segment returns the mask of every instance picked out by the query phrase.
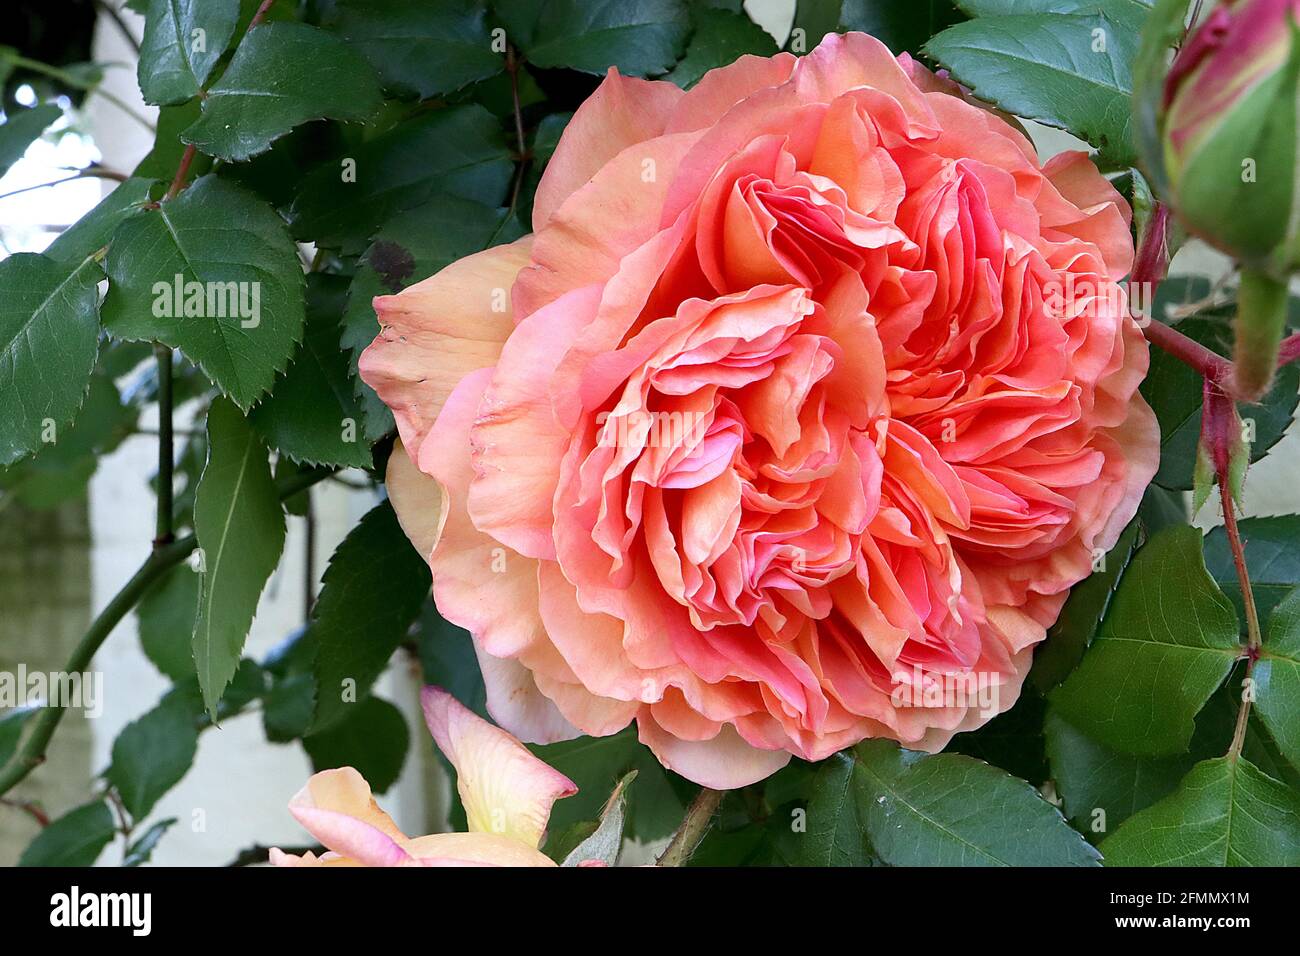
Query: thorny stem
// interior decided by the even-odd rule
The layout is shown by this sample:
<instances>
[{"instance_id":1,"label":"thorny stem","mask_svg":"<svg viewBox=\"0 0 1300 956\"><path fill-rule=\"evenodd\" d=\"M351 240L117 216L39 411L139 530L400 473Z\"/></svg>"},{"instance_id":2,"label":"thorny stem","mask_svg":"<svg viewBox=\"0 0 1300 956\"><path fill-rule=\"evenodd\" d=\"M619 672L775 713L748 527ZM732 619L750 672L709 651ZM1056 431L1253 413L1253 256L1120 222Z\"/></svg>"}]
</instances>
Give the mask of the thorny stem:
<instances>
[{"instance_id":1,"label":"thorny stem","mask_svg":"<svg viewBox=\"0 0 1300 956\"><path fill-rule=\"evenodd\" d=\"M184 188L189 171L197 151L195 145L187 145L183 153L173 180L164 198L172 199Z\"/></svg>"},{"instance_id":2,"label":"thorny stem","mask_svg":"<svg viewBox=\"0 0 1300 956\"><path fill-rule=\"evenodd\" d=\"M32 801L13 800L0 797L0 804L20 810L28 814L43 828L50 824L50 818L41 807Z\"/></svg>"},{"instance_id":3,"label":"thorny stem","mask_svg":"<svg viewBox=\"0 0 1300 956\"><path fill-rule=\"evenodd\" d=\"M513 214L516 208L529 159L523 123L518 84L519 60L513 46L508 46L506 54L506 69L510 78L513 108L513 115L517 144L517 162L509 206L510 214Z\"/></svg>"},{"instance_id":4,"label":"thorny stem","mask_svg":"<svg viewBox=\"0 0 1300 956\"><path fill-rule=\"evenodd\" d=\"M664 852L659 858L656 865L661 866L684 866L703 839L725 795L723 791L702 788L687 810L682 822Z\"/></svg>"},{"instance_id":5,"label":"thorny stem","mask_svg":"<svg viewBox=\"0 0 1300 956\"><path fill-rule=\"evenodd\" d=\"M173 479L174 457L173 428L173 356L171 347L156 342L154 346L158 370L158 399L159 411L156 533L153 543L155 550L174 542L173 525Z\"/></svg>"}]
</instances>

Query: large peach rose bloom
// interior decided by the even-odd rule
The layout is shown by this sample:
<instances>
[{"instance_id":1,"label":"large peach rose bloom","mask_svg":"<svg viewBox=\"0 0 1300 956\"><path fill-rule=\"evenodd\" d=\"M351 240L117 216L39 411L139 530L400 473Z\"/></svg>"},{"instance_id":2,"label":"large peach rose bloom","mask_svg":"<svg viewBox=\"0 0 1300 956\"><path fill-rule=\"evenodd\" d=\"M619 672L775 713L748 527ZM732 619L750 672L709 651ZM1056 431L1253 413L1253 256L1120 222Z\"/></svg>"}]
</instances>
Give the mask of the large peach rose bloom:
<instances>
[{"instance_id":1,"label":"large peach rose bloom","mask_svg":"<svg viewBox=\"0 0 1300 956\"><path fill-rule=\"evenodd\" d=\"M1031 143L1005 120L866 34L831 36L806 57L745 58L705 76L692 90L610 74L571 120L536 192L532 235L462 260L400 294L374 300L382 331L362 357L361 374L395 413L401 441L390 462L389 491L405 529L430 562L440 612L473 634L495 719L526 740L612 734L632 722L664 765L705 786L733 788L767 777L794 755L814 761L870 736L932 751L1014 703L1032 655L1069 592L1132 517L1158 462L1158 426L1137 391L1149 358L1119 285L1133 259L1127 204L1079 151L1040 164ZM977 677L979 696L947 693Z\"/></svg>"}]
</instances>

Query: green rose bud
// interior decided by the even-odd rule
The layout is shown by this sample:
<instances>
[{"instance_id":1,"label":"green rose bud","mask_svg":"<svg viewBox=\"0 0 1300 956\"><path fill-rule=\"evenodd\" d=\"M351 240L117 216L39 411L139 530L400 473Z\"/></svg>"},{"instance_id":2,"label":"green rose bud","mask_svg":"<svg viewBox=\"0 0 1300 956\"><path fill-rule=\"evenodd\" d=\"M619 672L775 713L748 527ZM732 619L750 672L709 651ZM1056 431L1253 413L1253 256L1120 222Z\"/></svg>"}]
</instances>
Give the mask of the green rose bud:
<instances>
[{"instance_id":1,"label":"green rose bud","mask_svg":"<svg viewBox=\"0 0 1300 956\"><path fill-rule=\"evenodd\" d=\"M1178 215L1187 229L1240 261L1243 271L1236 328L1233 392L1239 400L1255 400L1265 392L1272 377L1285 322L1286 278L1300 266L1300 122L1300 0L1229 0L1218 7L1189 36L1172 63L1165 82L1160 130L1164 178Z\"/></svg>"},{"instance_id":2,"label":"green rose bud","mask_svg":"<svg viewBox=\"0 0 1300 956\"><path fill-rule=\"evenodd\" d=\"M1166 176L1179 215L1190 230L1249 266L1282 275L1297 267L1297 163L1300 156L1297 121L1300 38L1296 25L1300 0L1237 0L1216 9L1189 37L1172 65L1166 81L1163 144Z\"/></svg>"}]
</instances>

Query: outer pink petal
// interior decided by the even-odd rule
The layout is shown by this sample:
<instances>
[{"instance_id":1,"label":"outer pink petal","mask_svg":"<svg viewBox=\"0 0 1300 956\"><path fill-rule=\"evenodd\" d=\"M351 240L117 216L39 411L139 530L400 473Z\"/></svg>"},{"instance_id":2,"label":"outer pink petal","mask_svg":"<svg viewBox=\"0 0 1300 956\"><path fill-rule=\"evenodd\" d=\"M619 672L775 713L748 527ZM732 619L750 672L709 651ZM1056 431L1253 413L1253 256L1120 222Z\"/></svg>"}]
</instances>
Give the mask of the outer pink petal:
<instances>
[{"instance_id":1,"label":"outer pink petal","mask_svg":"<svg viewBox=\"0 0 1300 956\"><path fill-rule=\"evenodd\" d=\"M471 832L504 835L535 849L540 843L555 800L578 792L572 781L534 756L516 738L476 716L441 688L425 687L421 696L426 721L437 745L457 770L457 785Z\"/></svg>"},{"instance_id":2,"label":"outer pink petal","mask_svg":"<svg viewBox=\"0 0 1300 956\"><path fill-rule=\"evenodd\" d=\"M498 246L457 261L432 276L396 295L376 297L374 304L382 330L359 359L359 374L393 411L402 440L416 461L423 441L451 391L468 372L494 364L514 325L508 295L519 271L529 261L531 235L508 245Z\"/></svg>"},{"instance_id":3,"label":"outer pink petal","mask_svg":"<svg viewBox=\"0 0 1300 956\"><path fill-rule=\"evenodd\" d=\"M380 830L344 813L308 807L291 807L291 814L321 843L342 856L367 867L391 867L409 865L413 860L394 839Z\"/></svg>"},{"instance_id":4,"label":"outer pink petal","mask_svg":"<svg viewBox=\"0 0 1300 956\"><path fill-rule=\"evenodd\" d=\"M536 190L533 211L533 229L540 231L566 199L584 185L611 159L623 149L660 135L683 92L672 83L623 77L612 66L600 86L578 109L568 124Z\"/></svg>"},{"instance_id":5,"label":"outer pink petal","mask_svg":"<svg viewBox=\"0 0 1300 956\"><path fill-rule=\"evenodd\" d=\"M552 505L561 459L571 433L557 423L549 397L550 379L567 350L577 341L583 328L594 320L600 300L601 286L590 286L568 293L522 320L508 341L480 402L470 437L476 476L469 487L468 509L475 526L527 557L555 560Z\"/></svg>"},{"instance_id":6,"label":"outer pink petal","mask_svg":"<svg viewBox=\"0 0 1300 956\"><path fill-rule=\"evenodd\" d=\"M385 487L401 527L418 552L427 562L437 542L446 516L446 495L440 483L417 468L399 437L391 451L386 471Z\"/></svg>"},{"instance_id":7,"label":"outer pink petal","mask_svg":"<svg viewBox=\"0 0 1300 956\"><path fill-rule=\"evenodd\" d=\"M759 749L746 742L730 724L724 724L713 739L694 741L682 740L666 732L655 719L649 706L644 706L637 716L639 739L651 749L662 764L685 778L708 788L723 790L740 788L763 780L787 764L791 756L787 751Z\"/></svg>"},{"instance_id":8,"label":"outer pink petal","mask_svg":"<svg viewBox=\"0 0 1300 956\"><path fill-rule=\"evenodd\" d=\"M509 836L486 833L446 833L426 836L414 839L405 844L405 850L423 866L491 866L514 867L555 867L555 863L541 852Z\"/></svg>"}]
</instances>

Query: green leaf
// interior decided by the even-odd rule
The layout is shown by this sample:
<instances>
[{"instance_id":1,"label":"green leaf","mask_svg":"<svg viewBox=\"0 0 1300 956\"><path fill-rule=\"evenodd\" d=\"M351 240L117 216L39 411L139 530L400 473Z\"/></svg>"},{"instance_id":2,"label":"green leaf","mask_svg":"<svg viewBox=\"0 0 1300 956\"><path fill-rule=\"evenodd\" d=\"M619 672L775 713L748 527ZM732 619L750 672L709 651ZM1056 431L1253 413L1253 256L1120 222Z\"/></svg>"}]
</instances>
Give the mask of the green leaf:
<instances>
[{"instance_id":1,"label":"green leaf","mask_svg":"<svg viewBox=\"0 0 1300 956\"><path fill-rule=\"evenodd\" d=\"M981 18L956 24L931 39L924 49L978 95L1013 114L1072 131L1099 149L1105 160L1118 166L1131 166L1134 159L1129 98L1132 88L1130 64L1137 49L1142 17L1121 8L1078 14L1026 14ZM1105 50L1095 49L1103 41Z\"/></svg>"},{"instance_id":2,"label":"green leaf","mask_svg":"<svg viewBox=\"0 0 1300 956\"><path fill-rule=\"evenodd\" d=\"M1152 349L1150 371L1141 386L1141 392L1155 412L1161 429L1161 460L1154 482L1166 488L1183 491L1192 488L1201 428L1203 393L1201 376L1184 364L1161 350ZM1249 458L1253 461L1261 459L1283 436L1290 425L1300 397L1300 367L1290 364L1279 371L1269 392L1258 405L1238 404L1238 411L1243 420L1254 424ZM1231 325L1225 316L1186 318L1177 323L1177 330L1220 354L1231 354L1233 334Z\"/></svg>"},{"instance_id":3,"label":"green leaf","mask_svg":"<svg viewBox=\"0 0 1300 956\"><path fill-rule=\"evenodd\" d=\"M311 759L314 771L350 766L358 770L376 793L385 793L399 778L409 744L409 731L402 713L393 704L372 696L349 709L344 717L327 729L303 738L303 745Z\"/></svg>"},{"instance_id":4,"label":"green leaf","mask_svg":"<svg viewBox=\"0 0 1300 956\"><path fill-rule=\"evenodd\" d=\"M1140 757L1115 751L1087 736L1054 711L1049 711L1044 728L1048 755L1057 792L1062 798L1066 815L1081 831L1101 834L1112 831L1123 821L1171 793L1197 760L1189 754L1163 758Z\"/></svg>"},{"instance_id":5,"label":"green leaf","mask_svg":"<svg viewBox=\"0 0 1300 956\"><path fill-rule=\"evenodd\" d=\"M466 707L485 719L491 719L486 706L486 691L471 635L465 630L443 619L432 600L427 600L416 625L416 639L424 684L442 687Z\"/></svg>"},{"instance_id":6,"label":"green leaf","mask_svg":"<svg viewBox=\"0 0 1300 956\"><path fill-rule=\"evenodd\" d=\"M610 867L615 866L621 849L626 815L626 791L637 775L637 771L632 770L619 781L601 813L599 822L592 833L575 846L564 858L561 865L567 867L576 867L583 863L595 861Z\"/></svg>"},{"instance_id":7,"label":"green leaf","mask_svg":"<svg viewBox=\"0 0 1300 956\"><path fill-rule=\"evenodd\" d=\"M341 344L349 354L350 370L364 409L367 438L376 439L394 427L391 412L356 374L358 357L380 332L372 301L375 296L394 293L436 273L457 260L501 242L513 241L520 233L517 221L507 218L507 210L489 207L471 200L445 195L434 197L430 202L399 214L385 224L361 258L352 281L342 327Z\"/></svg>"},{"instance_id":8,"label":"green leaf","mask_svg":"<svg viewBox=\"0 0 1300 956\"><path fill-rule=\"evenodd\" d=\"M112 335L129 340L157 340L177 348L200 367L242 409L247 410L285 368L304 328L303 273L295 247L273 209L243 189L214 176L205 176L174 199L123 221L114 235L107 254L110 289L103 306L103 322Z\"/></svg>"},{"instance_id":9,"label":"green leaf","mask_svg":"<svg viewBox=\"0 0 1300 956\"><path fill-rule=\"evenodd\" d=\"M196 494L194 522L202 563L199 611L193 636L194 657L205 708L216 719L218 701L236 669L264 585L279 562L285 534L285 521L268 463L268 452L238 410L226 401L218 400L209 408L207 429L209 454Z\"/></svg>"},{"instance_id":10,"label":"green leaf","mask_svg":"<svg viewBox=\"0 0 1300 956\"><path fill-rule=\"evenodd\" d=\"M637 740L635 728L629 728L603 738L582 737L569 741L529 747L539 758L570 778L580 788L577 795L555 803L549 823L550 831L560 833L576 824L598 818L605 797L629 771L637 771L637 784L628 793L628 816L626 832L634 839L648 842L671 834L680 823L685 810L685 804L672 784L670 776L650 751Z\"/></svg>"},{"instance_id":11,"label":"green leaf","mask_svg":"<svg viewBox=\"0 0 1300 956\"><path fill-rule=\"evenodd\" d=\"M646 76L662 74L672 68L682 53L690 28L687 6L682 0L642 0L634 4L623 0L550 0L543 7L532 36L524 46L529 62L543 68L564 67L602 75L612 65L625 75Z\"/></svg>"},{"instance_id":12,"label":"green leaf","mask_svg":"<svg viewBox=\"0 0 1300 956\"><path fill-rule=\"evenodd\" d=\"M37 713L41 708L34 704L4 710L0 715L0 768L7 763L17 749L27 721Z\"/></svg>"},{"instance_id":13,"label":"green leaf","mask_svg":"<svg viewBox=\"0 0 1300 956\"><path fill-rule=\"evenodd\" d=\"M1255 711L1268 730L1284 757L1295 767L1300 768L1300 589L1296 589L1273 610L1268 634L1253 672L1256 692Z\"/></svg>"},{"instance_id":14,"label":"green leaf","mask_svg":"<svg viewBox=\"0 0 1300 956\"><path fill-rule=\"evenodd\" d=\"M1267 626L1272 611L1300 582L1300 515L1284 515L1273 517L1253 517L1239 520L1239 530L1245 545L1244 549L1247 569L1262 625ZM1239 583L1225 529L1221 526L1212 529L1205 539L1205 562L1210 574L1229 597L1244 620L1244 609Z\"/></svg>"},{"instance_id":15,"label":"green leaf","mask_svg":"<svg viewBox=\"0 0 1300 956\"><path fill-rule=\"evenodd\" d=\"M176 683L196 674L192 643L200 599L200 575L185 563L172 569L146 592L136 609L141 646L146 656L159 671Z\"/></svg>"},{"instance_id":16,"label":"green leaf","mask_svg":"<svg viewBox=\"0 0 1300 956\"><path fill-rule=\"evenodd\" d=\"M150 0L140 50L137 73L140 87L145 102L155 105L179 104L198 95L233 37L239 14L239 0Z\"/></svg>"},{"instance_id":17,"label":"green leaf","mask_svg":"<svg viewBox=\"0 0 1300 956\"><path fill-rule=\"evenodd\" d=\"M104 275L97 263L88 259L77 265L60 263L41 255L20 253L0 261L0 465L9 464L58 439L60 430L73 419L83 401L98 352L98 283Z\"/></svg>"},{"instance_id":18,"label":"green leaf","mask_svg":"<svg viewBox=\"0 0 1300 956\"><path fill-rule=\"evenodd\" d=\"M105 777L117 790L125 809L135 821L144 820L161 797L181 780L191 767L197 750L198 734L187 708L174 702L164 702L125 727L118 735L112 747L112 762Z\"/></svg>"},{"instance_id":19,"label":"green leaf","mask_svg":"<svg viewBox=\"0 0 1300 956\"><path fill-rule=\"evenodd\" d=\"M901 749L889 740L869 740L831 759L853 763L853 809L876 857L891 866L1096 866L1098 854L1032 786L980 761L957 754L930 755Z\"/></svg>"},{"instance_id":20,"label":"green leaf","mask_svg":"<svg viewBox=\"0 0 1300 956\"><path fill-rule=\"evenodd\" d=\"M860 867L872 865L871 848L859 807L866 803L864 774L860 773L858 762L846 751L821 762L812 786L812 795L807 807L807 831L797 843L795 865L808 866Z\"/></svg>"},{"instance_id":21,"label":"green leaf","mask_svg":"<svg viewBox=\"0 0 1300 956\"><path fill-rule=\"evenodd\" d=\"M742 13L701 7L692 11L691 17L694 28L684 56L676 67L663 78L684 88L690 88L709 70L728 65L743 55L750 54L767 57L777 53L776 43L768 33Z\"/></svg>"},{"instance_id":22,"label":"green leaf","mask_svg":"<svg viewBox=\"0 0 1300 956\"><path fill-rule=\"evenodd\" d=\"M6 122L0 125L0 177L4 176L17 161L22 158L29 146L42 135L45 129L62 117L62 111L57 105L43 104L31 108L7 107Z\"/></svg>"},{"instance_id":23,"label":"green leaf","mask_svg":"<svg viewBox=\"0 0 1300 956\"><path fill-rule=\"evenodd\" d=\"M1187 508L1181 492L1172 491L1153 483L1147 487L1138 511L1138 518L1147 537L1151 536L1167 527L1188 524Z\"/></svg>"},{"instance_id":24,"label":"green leaf","mask_svg":"<svg viewBox=\"0 0 1300 956\"><path fill-rule=\"evenodd\" d=\"M54 507L69 499L83 495L102 455L116 448L130 433L138 417L138 409L124 404L108 370L101 367L92 372L86 397L72 425L59 431L57 442L43 445L36 455L0 470L0 484L14 499L31 508Z\"/></svg>"},{"instance_id":25,"label":"green leaf","mask_svg":"<svg viewBox=\"0 0 1300 956\"><path fill-rule=\"evenodd\" d=\"M273 683L263 702L263 726L268 742L285 743L302 737L309 731L315 702L315 681L310 672L291 674Z\"/></svg>"},{"instance_id":26,"label":"green leaf","mask_svg":"<svg viewBox=\"0 0 1300 956\"><path fill-rule=\"evenodd\" d=\"M1193 733L1195 716L1227 676L1240 654L1237 619L1229 601L1204 569L1199 531L1186 526L1166 529L1140 549L1124 575L1098 635L1079 666L1049 698L1065 718L1098 741L1122 752L1146 755L1167 755L1186 751Z\"/></svg>"},{"instance_id":27,"label":"green leaf","mask_svg":"<svg viewBox=\"0 0 1300 956\"><path fill-rule=\"evenodd\" d=\"M1047 702L1030 686L1025 686L1013 706L976 730L957 734L944 750L964 754L984 761L1038 787L1049 777L1044 745L1043 726Z\"/></svg>"},{"instance_id":28,"label":"green leaf","mask_svg":"<svg viewBox=\"0 0 1300 956\"><path fill-rule=\"evenodd\" d=\"M464 105L425 113L355 148L347 155L321 164L304 177L290 212L295 237L350 254L361 252L375 232L396 213L427 203L438 192L474 200L495 207L502 203L514 167L500 122L488 111L479 105ZM355 163L355 177L349 174Z\"/></svg>"},{"instance_id":29,"label":"green leaf","mask_svg":"<svg viewBox=\"0 0 1300 956\"><path fill-rule=\"evenodd\" d=\"M87 867L92 865L106 846L114 839L116 828L112 814L105 801L99 800L76 808L53 822L39 833L21 856L18 865L34 867Z\"/></svg>"},{"instance_id":30,"label":"green leaf","mask_svg":"<svg viewBox=\"0 0 1300 956\"><path fill-rule=\"evenodd\" d=\"M64 262L78 262L90 256L108 243L114 231L119 224L149 201L151 189L158 183L156 179L132 177L119 185L88 213L61 234L45 249L44 256Z\"/></svg>"},{"instance_id":31,"label":"green leaf","mask_svg":"<svg viewBox=\"0 0 1300 956\"><path fill-rule=\"evenodd\" d=\"M1036 687L1044 694L1061 683L1077 666L1092 643L1110 606L1115 591L1136 549L1138 524L1135 520L1121 534L1114 548L1105 555L1100 567L1073 588L1056 622L1048 631L1047 638L1036 651L1031 676Z\"/></svg>"},{"instance_id":32,"label":"green leaf","mask_svg":"<svg viewBox=\"0 0 1300 956\"><path fill-rule=\"evenodd\" d=\"M343 718L365 696L412 625L430 590L431 580L428 566L404 535L390 503L384 502L366 514L336 549L323 576L320 594L314 608L310 631L316 647L314 670L318 690L313 733Z\"/></svg>"},{"instance_id":33,"label":"green leaf","mask_svg":"<svg viewBox=\"0 0 1300 956\"><path fill-rule=\"evenodd\" d=\"M153 147L140 162L132 173L133 177L158 179L170 182L187 147L180 139L180 134L197 120L201 111L200 102L196 99L180 105L163 107L159 110ZM195 177L207 174L212 164L211 158L200 153L192 158L191 173Z\"/></svg>"},{"instance_id":34,"label":"green leaf","mask_svg":"<svg viewBox=\"0 0 1300 956\"><path fill-rule=\"evenodd\" d=\"M250 413L250 421L271 446L297 462L364 468L371 465L371 453L362 431L362 409L349 376L348 357L339 349L340 321L349 285L344 277L314 273L308 276L306 331L288 370L275 384L271 393Z\"/></svg>"},{"instance_id":35,"label":"green leaf","mask_svg":"<svg viewBox=\"0 0 1300 956\"><path fill-rule=\"evenodd\" d=\"M149 862L153 851L168 829L177 822L177 818L171 817L160 821L151 826L141 837L132 843L128 849L122 865L126 867L134 867Z\"/></svg>"},{"instance_id":36,"label":"green leaf","mask_svg":"<svg viewBox=\"0 0 1300 956\"><path fill-rule=\"evenodd\" d=\"M423 99L455 91L469 84L489 78L504 70L504 51L494 52L486 21L484 4L475 0L442 0L438 4L420 0L338 0L331 26L373 65L386 89L395 95Z\"/></svg>"},{"instance_id":37,"label":"green leaf","mask_svg":"<svg viewBox=\"0 0 1300 956\"><path fill-rule=\"evenodd\" d=\"M1198 763L1172 795L1129 819L1100 846L1107 866L1300 866L1300 795L1258 769L1244 758L1220 757Z\"/></svg>"},{"instance_id":38,"label":"green leaf","mask_svg":"<svg viewBox=\"0 0 1300 956\"><path fill-rule=\"evenodd\" d=\"M815 46L827 32L862 31L878 38L896 54L907 52L916 55L924 43L938 32L963 18L949 0L835 0L827 2L808 4L800 1L794 26L805 29L805 52ZM805 7L813 7L805 13Z\"/></svg>"},{"instance_id":39,"label":"green leaf","mask_svg":"<svg viewBox=\"0 0 1300 956\"><path fill-rule=\"evenodd\" d=\"M323 118L364 123L372 120L383 104L378 82L369 64L340 39L323 30L301 23L270 23L256 26L240 43L228 68L204 99L200 119L181 134L181 139L207 154L228 161L240 162L267 150L273 141L302 123Z\"/></svg>"}]
</instances>

